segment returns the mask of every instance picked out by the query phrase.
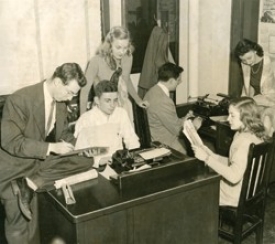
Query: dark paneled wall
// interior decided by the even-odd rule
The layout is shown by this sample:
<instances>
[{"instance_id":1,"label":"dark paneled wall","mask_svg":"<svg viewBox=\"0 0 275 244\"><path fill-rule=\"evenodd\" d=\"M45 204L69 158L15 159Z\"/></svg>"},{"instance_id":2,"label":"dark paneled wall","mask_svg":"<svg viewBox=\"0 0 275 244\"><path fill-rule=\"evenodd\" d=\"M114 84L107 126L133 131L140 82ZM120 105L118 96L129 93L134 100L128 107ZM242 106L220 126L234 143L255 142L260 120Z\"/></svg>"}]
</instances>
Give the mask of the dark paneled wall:
<instances>
[{"instance_id":1,"label":"dark paneled wall","mask_svg":"<svg viewBox=\"0 0 275 244\"><path fill-rule=\"evenodd\" d=\"M242 38L246 38L257 42L258 36L259 12L260 0L232 0L231 23L231 29L230 52L230 56L229 79L229 94L235 97L237 97L241 94L241 90L243 82L241 69L237 59L234 54L234 50L237 44Z\"/></svg>"}]
</instances>

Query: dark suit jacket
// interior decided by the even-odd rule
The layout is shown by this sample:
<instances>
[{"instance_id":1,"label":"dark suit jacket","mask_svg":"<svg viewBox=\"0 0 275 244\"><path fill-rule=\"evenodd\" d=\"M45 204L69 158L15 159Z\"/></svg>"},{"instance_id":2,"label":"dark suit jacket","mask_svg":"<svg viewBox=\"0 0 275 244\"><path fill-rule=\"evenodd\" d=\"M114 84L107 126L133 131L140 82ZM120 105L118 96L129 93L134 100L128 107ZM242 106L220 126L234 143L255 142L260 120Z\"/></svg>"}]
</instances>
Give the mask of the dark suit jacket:
<instances>
[{"instance_id":1,"label":"dark suit jacket","mask_svg":"<svg viewBox=\"0 0 275 244\"><path fill-rule=\"evenodd\" d=\"M147 46L144 59L142 70L140 75L139 86L139 87L143 88L148 89L155 85L157 82L157 76L159 67L165 63L169 61L168 58L168 33L166 32L161 28L157 26L155 26L150 36Z\"/></svg>"},{"instance_id":2,"label":"dark suit jacket","mask_svg":"<svg viewBox=\"0 0 275 244\"><path fill-rule=\"evenodd\" d=\"M25 177L37 171L40 165L45 160L48 147L48 143L45 140L45 111L43 87L43 82L26 87L9 96L6 101L3 110L1 129L1 139L0 160L0 197L5 198L5 189L10 188L10 180L20 177L25 176ZM72 134L67 131L67 114L66 103L56 103L56 141L63 139L74 144L74 138Z\"/></svg>"}]
</instances>

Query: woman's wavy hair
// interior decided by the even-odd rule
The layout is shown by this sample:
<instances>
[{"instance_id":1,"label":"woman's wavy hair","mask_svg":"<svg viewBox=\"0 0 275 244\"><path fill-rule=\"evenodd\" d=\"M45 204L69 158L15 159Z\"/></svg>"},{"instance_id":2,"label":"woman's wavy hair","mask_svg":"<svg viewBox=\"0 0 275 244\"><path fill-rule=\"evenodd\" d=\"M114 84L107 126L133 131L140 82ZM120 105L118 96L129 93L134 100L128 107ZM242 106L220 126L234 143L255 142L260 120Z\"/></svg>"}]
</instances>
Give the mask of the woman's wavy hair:
<instances>
[{"instance_id":1,"label":"woman's wavy hair","mask_svg":"<svg viewBox=\"0 0 275 244\"><path fill-rule=\"evenodd\" d=\"M240 119L244 125L244 127L241 131L249 131L256 135L259 138L261 138L265 140L268 139L259 111L258 107L254 100L252 98L248 97L239 97L241 98L233 99L230 103L230 105L236 108L240 113Z\"/></svg>"},{"instance_id":2,"label":"woman's wavy hair","mask_svg":"<svg viewBox=\"0 0 275 244\"><path fill-rule=\"evenodd\" d=\"M112 54L112 44L114 40L129 40L129 44L128 49L126 54L129 55L133 54L134 48L132 44L131 45L131 41L130 32L125 28L120 26L116 26L111 28L111 29L106 36L104 40L97 50L97 54L103 57L111 69L114 70L117 68L117 65L114 58Z\"/></svg>"},{"instance_id":3,"label":"woman's wavy hair","mask_svg":"<svg viewBox=\"0 0 275 244\"><path fill-rule=\"evenodd\" d=\"M239 58L241 56L242 56L250 51L256 51L256 53L259 57L263 57L264 53L263 48L257 43L247 39L242 39L244 40L239 41L235 48L235 55Z\"/></svg>"}]
</instances>

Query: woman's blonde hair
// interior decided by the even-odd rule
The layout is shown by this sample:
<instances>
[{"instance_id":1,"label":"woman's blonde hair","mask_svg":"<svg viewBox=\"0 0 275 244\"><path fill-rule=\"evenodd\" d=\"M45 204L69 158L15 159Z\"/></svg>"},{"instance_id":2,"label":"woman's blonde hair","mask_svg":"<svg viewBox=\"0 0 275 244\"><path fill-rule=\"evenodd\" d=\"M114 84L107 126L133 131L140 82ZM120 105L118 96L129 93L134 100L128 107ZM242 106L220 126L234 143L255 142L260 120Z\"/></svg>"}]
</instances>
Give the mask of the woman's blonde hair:
<instances>
[{"instance_id":1,"label":"woman's blonde hair","mask_svg":"<svg viewBox=\"0 0 275 244\"><path fill-rule=\"evenodd\" d=\"M127 55L131 55L134 51L134 47L132 46L131 41L130 33L127 29L120 26L116 26L111 28L111 29L106 36L104 40L97 50L97 54L103 57L109 66L112 70L116 70L117 66L117 65L112 54L112 44L114 40L129 40L129 44L128 49L126 53Z\"/></svg>"},{"instance_id":2,"label":"woman's blonde hair","mask_svg":"<svg viewBox=\"0 0 275 244\"><path fill-rule=\"evenodd\" d=\"M239 97L241 98L233 99L230 103L230 105L237 109L239 111L240 115L240 119L244 125L244 127L241 131L249 131L256 135L256 136L265 140L268 139L259 111L258 107L253 99L249 97Z\"/></svg>"}]
</instances>

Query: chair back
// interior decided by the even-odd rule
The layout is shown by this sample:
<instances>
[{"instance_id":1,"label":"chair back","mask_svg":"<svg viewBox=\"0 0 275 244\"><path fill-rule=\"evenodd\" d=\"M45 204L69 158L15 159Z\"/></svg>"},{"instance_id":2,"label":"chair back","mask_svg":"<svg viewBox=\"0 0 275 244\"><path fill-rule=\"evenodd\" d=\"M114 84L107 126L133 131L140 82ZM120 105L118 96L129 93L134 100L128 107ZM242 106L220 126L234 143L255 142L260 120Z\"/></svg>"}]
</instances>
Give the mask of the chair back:
<instances>
[{"instance_id":1,"label":"chair back","mask_svg":"<svg viewBox=\"0 0 275 244\"><path fill-rule=\"evenodd\" d=\"M247 167L243 179L242 188L239 201L239 208L241 209L246 206L252 206L254 201L255 202L265 197L268 181L269 174L271 166L273 159L273 153L271 149L271 143L263 143L256 145L251 143L248 156Z\"/></svg>"},{"instance_id":2,"label":"chair back","mask_svg":"<svg viewBox=\"0 0 275 244\"><path fill-rule=\"evenodd\" d=\"M219 219L220 217L219 226L219 236L231 241L235 244L242 243L240 242L255 231L256 243L259 244L263 244L263 227L267 194L267 188L270 174L270 170L274 159L275 139L274 133L272 142L265 142L257 145L251 144L249 149L248 156L247 166L244 174L238 207L226 206L220 206ZM228 224L234 228L231 229L222 227L228 225Z\"/></svg>"},{"instance_id":3,"label":"chair back","mask_svg":"<svg viewBox=\"0 0 275 244\"><path fill-rule=\"evenodd\" d=\"M148 119L146 109L138 106L133 100L134 99L130 99L132 103L133 112L134 122L135 131L138 136L140 140L141 148L150 148L151 146L151 136Z\"/></svg>"}]
</instances>

